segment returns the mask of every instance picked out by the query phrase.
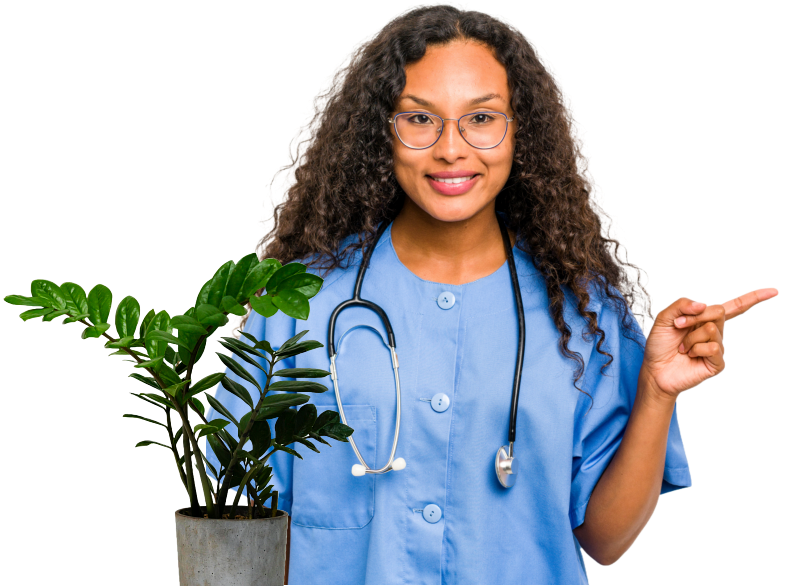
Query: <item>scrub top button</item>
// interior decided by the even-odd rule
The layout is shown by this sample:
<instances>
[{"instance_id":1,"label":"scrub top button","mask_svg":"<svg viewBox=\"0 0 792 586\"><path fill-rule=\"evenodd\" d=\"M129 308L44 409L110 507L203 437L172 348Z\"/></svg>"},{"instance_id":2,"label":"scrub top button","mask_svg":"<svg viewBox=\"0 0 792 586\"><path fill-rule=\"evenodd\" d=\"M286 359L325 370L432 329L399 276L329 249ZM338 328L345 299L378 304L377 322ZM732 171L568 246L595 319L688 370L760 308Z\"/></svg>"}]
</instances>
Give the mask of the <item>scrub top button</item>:
<instances>
[{"instance_id":1,"label":"scrub top button","mask_svg":"<svg viewBox=\"0 0 792 586\"><path fill-rule=\"evenodd\" d=\"M442 393L437 393L432 397L431 401L431 405L434 411L439 412L444 412L449 407L450 403L450 398L446 394Z\"/></svg>"},{"instance_id":2,"label":"scrub top button","mask_svg":"<svg viewBox=\"0 0 792 586\"><path fill-rule=\"evenodd\" d=\"M455 303L455 297L453 293L449 292L442 292L438 298L437 302L439 307L445 310L452 308Z\"/></svg>"},{"instance_id":3,"label":"scrub top button","mask_svg":"<svg viewBox=\"0 0 792 586\"><path fill-rule=\"evenodd\" d=\"M442 513L440 507L434 504L430 504L423 508L423 516L426 521L430 523L436 523L442 518Z\"/></svg>"}]
</instances>

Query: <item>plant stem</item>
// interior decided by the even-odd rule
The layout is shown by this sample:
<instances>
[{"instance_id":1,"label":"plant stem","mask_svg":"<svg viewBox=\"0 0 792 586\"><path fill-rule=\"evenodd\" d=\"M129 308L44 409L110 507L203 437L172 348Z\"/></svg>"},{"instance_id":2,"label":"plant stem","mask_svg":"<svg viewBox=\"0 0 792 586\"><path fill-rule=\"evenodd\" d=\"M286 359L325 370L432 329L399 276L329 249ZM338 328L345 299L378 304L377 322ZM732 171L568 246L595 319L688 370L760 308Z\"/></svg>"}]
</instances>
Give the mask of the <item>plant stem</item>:
<instances>
[{"instance_id":1,"label":"plant stem","mask_svg":"<svg viewBox=\"0 0 792 586\"><path fill-rule=\"evenodd\" d=\"M182 434L186 468L186 476L188 484L188 491L190 500L191 514L194 517L201 517L200 508L198 501L197 496L192 468L192 457L188 437L186 433Z\"/></svg>"},{"instance_id":2,"label":"plant stem","mask_svg":"<svg viewBox=\"0 0 792 586\"><path fill-rule=\"evenodd\" d=\"M232 452L231 459L229 463L228 470L230 471L240 458L236 456L236 451L241 448L247 441L250 432L254 423L262 402L268 391L271 379L273 375L274 365L278 360L273 356L273 360L266 360L269 364L266 383L261 393L258 401L249 420L245 430L240 434L237 449ZM217 503L220 516L222 514L230 485L231 474L226 474Z\"/></svg>"},{"instance_id":3,"label":"plant stem","mask_svg":"<svg viewBox=\"0 0 792 586\"><path fill-rule=\"evenodd\" d=\"M192 494L188 485L186 475L179 461L179 456L175 438L173 433L170 412L170 408L166 408L167 428L171 446L177 467L179 471L180 477L190 497Z\"/></svg>"}]
</instances>

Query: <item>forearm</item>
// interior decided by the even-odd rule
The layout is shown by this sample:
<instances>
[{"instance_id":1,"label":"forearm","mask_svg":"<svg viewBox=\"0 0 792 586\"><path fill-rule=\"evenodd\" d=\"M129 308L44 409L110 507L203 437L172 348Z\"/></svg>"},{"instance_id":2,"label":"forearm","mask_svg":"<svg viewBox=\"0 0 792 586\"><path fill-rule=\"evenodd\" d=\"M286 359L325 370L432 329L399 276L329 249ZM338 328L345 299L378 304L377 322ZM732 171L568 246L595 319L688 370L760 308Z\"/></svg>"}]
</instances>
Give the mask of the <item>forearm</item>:
<instances>
[{"instance_id":1,"label":"forearm","mask_svg":"<svg viewBox=\"0 0 792 586\"><path fill-rule=\"evenodd\" d=\"M622 441L616 453L594 489L586 510L585 522L573 531L587 553L599 563L608 564L615 562L631 545L650 518L658 500L662 483L668 432L673 412L675 399L657 390L642 370L640 374L636 398Z\"/></svg>"}]
</instances>

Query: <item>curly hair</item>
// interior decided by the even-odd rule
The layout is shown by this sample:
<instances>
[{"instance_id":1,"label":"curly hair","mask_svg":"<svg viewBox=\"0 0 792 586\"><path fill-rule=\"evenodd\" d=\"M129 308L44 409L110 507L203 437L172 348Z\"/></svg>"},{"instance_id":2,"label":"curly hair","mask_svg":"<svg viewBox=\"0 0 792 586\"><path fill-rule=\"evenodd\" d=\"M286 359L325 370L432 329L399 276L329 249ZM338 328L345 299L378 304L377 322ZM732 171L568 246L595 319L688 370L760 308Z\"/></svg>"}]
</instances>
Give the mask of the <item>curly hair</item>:
<instances>
[{"instance_id":1,"label":"curly hair","mask_svg":"<svg viewBox=\"0 0 792 586\"><path fill-rule=\"evenodd\" d=\"M578 312L589 324L583 339L598 335L597 351L609 357L601 372L613 361L613 356L602 350L605 334L598 326L597 312L587 310L590 299L589 285L593 285L620 315L623 329L631 331L628 307L636 304L635 290L623 266L638 268L617 258L619 243L601 234L601 222L590 197L591 185L584 176L586 163L572 134L572 120L565 107L561 92L527 40L518 30L488 15L447 6L417 7L391 21L375 37L355 51L348 65L337 72L329 90L317 98L315 115L308 127L309 137L299 144L290 164L281 171L294 168L294 180L284 201L274 208L274 229L257 244L264 257L277 258L283 263L310 258L306 265L320 271L348 266L354 253L372 242L379 222L393 220L400 211L406 195L394 177L392 143L388 119L405 85L405 66L422 59L428 46L444 45L458 40L478 42L490 47L507 72L512 108L519 123L516 133L512 168L506 184L496 199L496 210L504 212L519 248L533 257L533 262L546 283L551 316L560 334L559 347L564 356L577 362L574 385L582 378L585 364L580 354L567 347L572 333L564 318L565 287L575 296ZM638 285L648 301L648 295L641 284L639 270ZM343 240L353 235L346 247L340 249Z\"/></svg>"}]
</instances>

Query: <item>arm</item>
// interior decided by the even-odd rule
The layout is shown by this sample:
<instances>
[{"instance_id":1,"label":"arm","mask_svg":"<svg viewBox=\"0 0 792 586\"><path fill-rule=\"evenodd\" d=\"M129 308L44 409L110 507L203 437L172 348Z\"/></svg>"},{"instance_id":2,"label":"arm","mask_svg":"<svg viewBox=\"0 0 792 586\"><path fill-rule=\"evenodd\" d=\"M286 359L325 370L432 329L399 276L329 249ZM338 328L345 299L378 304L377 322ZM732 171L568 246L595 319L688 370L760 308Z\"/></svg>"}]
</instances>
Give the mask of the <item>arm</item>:
<instances>
[{"instance_id":1,"label":"arm","mask_svg":"<svg viewBox=\"0 0 792 586\"><path fill-rule=\"evenodd\" d=\"M612 564L630 547L651 516L658 500L662 483L668 433L676 398L657 390L652 380L642 369L639 378L636 399L628 421L622 441L616 453L595 487L586 509L585 523L572 530L583 549L597 562L604 565Z\"/></svg>"}]
</instances>

